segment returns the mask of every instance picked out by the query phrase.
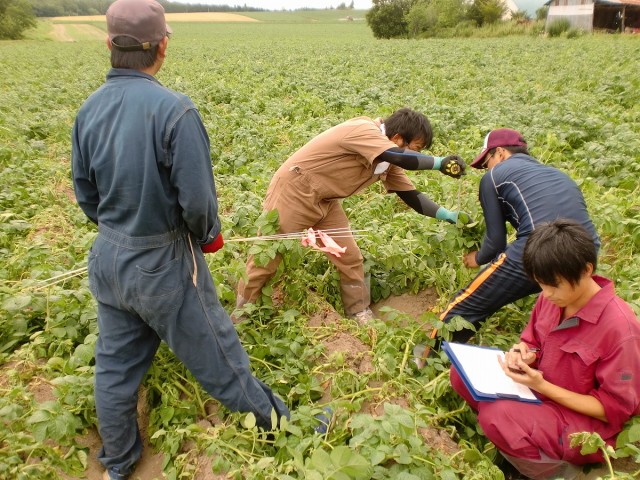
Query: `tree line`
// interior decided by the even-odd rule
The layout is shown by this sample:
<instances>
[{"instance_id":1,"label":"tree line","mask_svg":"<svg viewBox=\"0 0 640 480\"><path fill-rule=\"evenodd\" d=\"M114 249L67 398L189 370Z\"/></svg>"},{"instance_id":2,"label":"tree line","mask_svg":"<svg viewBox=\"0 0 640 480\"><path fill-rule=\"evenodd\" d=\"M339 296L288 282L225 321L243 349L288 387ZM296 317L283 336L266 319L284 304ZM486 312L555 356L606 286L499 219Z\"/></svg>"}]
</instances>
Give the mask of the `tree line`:
<instances>
[{"instance_id":1,"label":"tree line","mask_svg":"<svg viewBox=\"0 0 640 480\"><path fill-rule=\"evenodd\" d=\"M508 8L502 0L372 0L372 8L367 12L366 19L368 24L376 38L398 38L440 36L455 36L462 28L479 27L500 22L508 12ZM530 20L526 12L512 12L511 20L524 22ZM538 19L546 17L546 9L543 8L536 12Z\"/></svg>"},{"instance_id":2,"label":"tree line","mask_svg":"<svg viewBox=\"0 0 640 480\"><path fill-rule=\"evenodd\" d=\"M93 15L104 15L113 0L0 0L0 40L7 39L21 39L27 29L36 27L36 17L78 16ZM203 4L188 4L159 0L167 13L206 12L246 12L267 11L266 9L244 6L213 5ZM348 5L344 2L340 3L336 9L341 10L354 9L354 4L353 0Z\"/></svg>"},{"instance_id":3,"label":"tree line","mask_svg":"<svg viewBox=\"0 0 640 480\"><path fill-rule=\"evenodd\" d=\"M23 38L25 31L36 26L36 17L76 16L93 15L104 15L113 0L0 0L0 40ZM227 12L264 11L264 9L242 6L237 6L175 3L159 0L167 13L202 12Z\"/></svg>"},{"instance_id":4,"label":"tree line","mask_svg":"<svg viewBox=\"0 0 640 480\"><path fill-rule=\"evenodd\" d=\"M31 4L36 17L72 16L90 15L104 15L109 6L114 0L28 0ZM186 4L159 0L167 13L204 12L233 12L256 11L264 11L264 9L244 6L211 5L203 4Z\"/></svg>"}]
</instances>

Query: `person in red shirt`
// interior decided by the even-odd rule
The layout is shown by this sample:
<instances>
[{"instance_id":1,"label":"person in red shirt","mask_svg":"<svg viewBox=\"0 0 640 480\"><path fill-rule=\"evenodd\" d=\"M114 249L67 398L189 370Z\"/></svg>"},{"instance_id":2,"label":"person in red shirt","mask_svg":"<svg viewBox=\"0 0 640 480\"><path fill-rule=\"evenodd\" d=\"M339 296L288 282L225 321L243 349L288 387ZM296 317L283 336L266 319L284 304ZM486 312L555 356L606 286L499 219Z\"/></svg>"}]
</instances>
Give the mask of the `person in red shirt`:
<instances>
[{"instance_id":1,"label":"person in red shirt","mask_svg":"<svg viewBox=\"0 0 640 480\"><path fill-rule=\"evenodd\" d=\"M595 274L597 255L593 237L576 222L561 219L537 227L526 242L523 259L526 274L539 284L542 291L520 339L506 354L501 368L509 378L532 389L542 401L541 405L508 400L480 402L474 400L455 369L451 368L451 385L478 413L478 421L487 437L494 443L503 456L523 474L533 479L554 478L573 478L581 472L580 465L604 461L601 452L581 456L579 447L570 447L570 434L578 432L596 432L610 445L615 445L615 439L626 421L640 412L640 322L630 307L615 294L612 281Z\"/></svg>"}]
</instances>

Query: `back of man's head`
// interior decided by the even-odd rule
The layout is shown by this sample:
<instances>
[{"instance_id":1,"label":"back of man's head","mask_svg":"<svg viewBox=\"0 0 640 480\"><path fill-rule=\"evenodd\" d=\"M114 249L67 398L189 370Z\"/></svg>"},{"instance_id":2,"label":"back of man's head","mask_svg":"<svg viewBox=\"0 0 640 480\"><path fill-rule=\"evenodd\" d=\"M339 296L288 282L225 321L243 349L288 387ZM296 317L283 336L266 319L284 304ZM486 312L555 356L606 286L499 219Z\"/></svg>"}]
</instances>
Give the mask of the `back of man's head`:
<instances>
[{"instance_id":1,"label":"back of man's head","mask_svg":"<svg viewBox=\"0 0 640 480\"><path fill-rule=\"evenodd\" d=\"M554 222L538 225L528 238L524 250L523 261L525 272L532 280L545 285L557 286L560 279L564 279L572 285L576 285L587 270L590 263L595 272L597 263L597 250L592 236L579 224L573 220L559 219Z\"/></svg>"},{"instance_id":2,"label":"back of man's head","mask_svg":"<svg viewBox=\"0 0 640 480\"><path fill-rule=\"evenodd\" d=\"M163 7L155 0L116 0L109 8L106 13L107 27L111 49L111 63L114 68L121 68L144 69L152 66L156 59L158 46L164 38L172 33L170 27L166 24Z\"/></svg>"}]
</instances>

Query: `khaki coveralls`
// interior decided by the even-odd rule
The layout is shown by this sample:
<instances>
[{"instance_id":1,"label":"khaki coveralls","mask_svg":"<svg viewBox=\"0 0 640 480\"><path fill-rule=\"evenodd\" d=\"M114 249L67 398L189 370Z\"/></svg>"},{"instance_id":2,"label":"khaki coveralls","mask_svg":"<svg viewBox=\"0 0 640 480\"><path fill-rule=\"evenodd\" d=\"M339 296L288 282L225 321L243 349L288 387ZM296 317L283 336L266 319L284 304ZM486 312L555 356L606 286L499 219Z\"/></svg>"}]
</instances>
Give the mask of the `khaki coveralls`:
<instances>
[{"instance_id":1,"label":"khaki coveralls","mask_svg":"<svg viewBox=\"0 0 640 480\"><path fill-rule=\"evenodd\" d=\"M358 117L333 127L314 138L296 152L280 167L271 180L263 206L265 210L278 209L280 233L300 232L311 227L317 230L349 228L349 222L339 200L350 196L379 180L383 181L386 191L410 191L416 189L402 168L388 164L385 171L376 175L373 170L380 162L374 160L386 150L398 146L383 134L373 120L367 117ZM336 240L339 245L346 247L346 252L340 257L327 255L340 273L340 286L344 309L347 315L354 315L370 306L370 293L364 278L363 258L354 238L350 236ZM257 266L250 255L246 268L247 280L240 282L238 290L239 299L252 303L258 298L265 283L274 275L281 260L279 256L265 266Z\"/></svg>"}]
</instances>

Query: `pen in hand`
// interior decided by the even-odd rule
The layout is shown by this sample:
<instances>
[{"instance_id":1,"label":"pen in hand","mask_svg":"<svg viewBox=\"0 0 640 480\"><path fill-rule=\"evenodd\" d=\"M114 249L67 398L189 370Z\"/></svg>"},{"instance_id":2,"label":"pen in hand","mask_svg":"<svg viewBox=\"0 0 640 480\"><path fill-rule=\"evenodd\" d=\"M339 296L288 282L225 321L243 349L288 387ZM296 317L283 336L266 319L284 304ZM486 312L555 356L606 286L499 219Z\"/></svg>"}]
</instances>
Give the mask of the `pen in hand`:
<instances>
[{"instance_id":1,"label":"pen in hand","mask_svg":"<svg viewBox=\"0 0 640 480\"><path fill-rule=\"evenodd\" d=\"M522 370L517 368L508 367L509 370L513 373L520 374L522 374L526 373ZM530 348L529 347L528 352L535 353L539 352L541 350L538 348ZM521 351L519 348L515 348L511 350L516 353L521 353Z\"/></svg>"}]
</instances>

